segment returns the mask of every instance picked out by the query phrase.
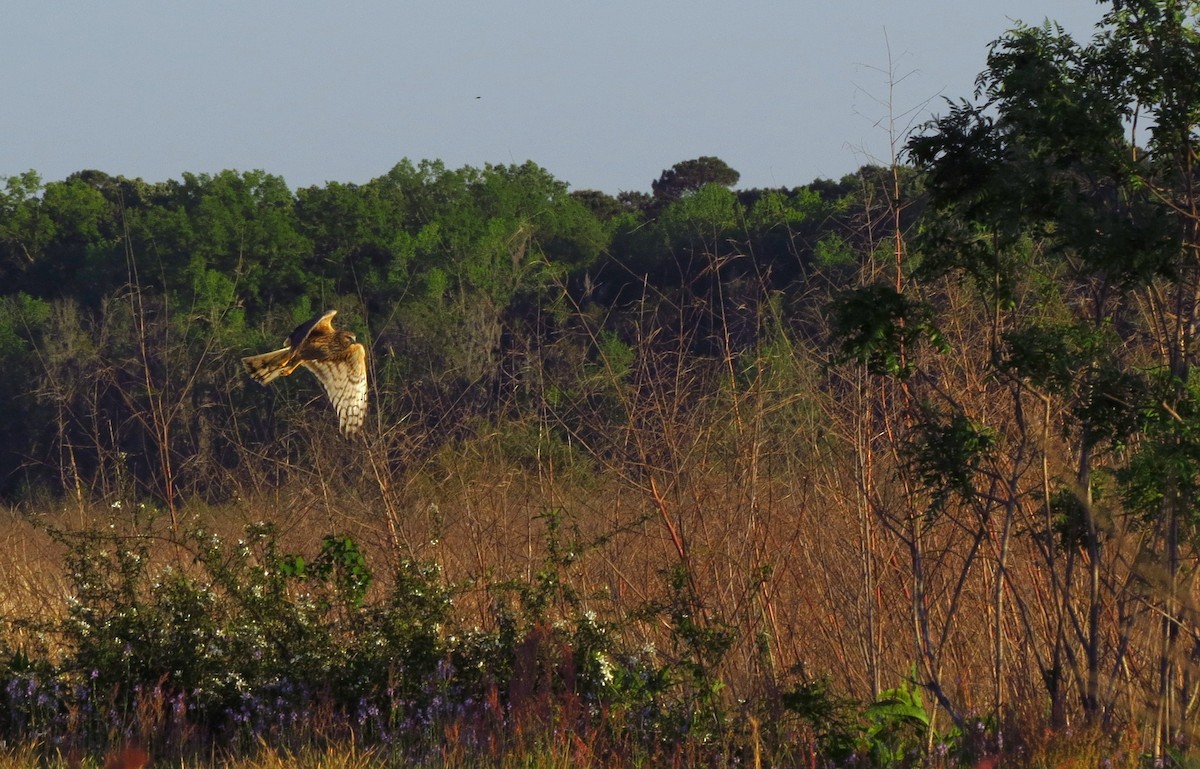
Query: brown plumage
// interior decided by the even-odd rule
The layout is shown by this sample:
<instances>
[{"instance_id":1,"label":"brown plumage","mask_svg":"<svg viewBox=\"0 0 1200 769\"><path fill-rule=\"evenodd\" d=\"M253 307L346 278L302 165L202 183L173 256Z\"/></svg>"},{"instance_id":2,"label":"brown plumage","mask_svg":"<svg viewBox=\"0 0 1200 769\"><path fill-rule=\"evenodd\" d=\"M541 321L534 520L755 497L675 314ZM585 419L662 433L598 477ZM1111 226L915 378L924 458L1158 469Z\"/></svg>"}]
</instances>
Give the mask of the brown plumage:
<instances>
[{"instance_id":1,"label":"brown plumage","mask_svg":"<svg viewBox=\"0 0 1200 769\"><path fill-rule=\"evenodd\" d=\"M280 376L287 376L302 365L316 376L323 386L338 415L341 431L347 438L360 428L365 417L367 397L366 355L364 346L356 342L356 336L348 331L334 329L331 322L337 310L328 310L296 328L285 341L285 347L276 351L242 358L249 375L264 386Z\"/></svg>"}]
</instances>

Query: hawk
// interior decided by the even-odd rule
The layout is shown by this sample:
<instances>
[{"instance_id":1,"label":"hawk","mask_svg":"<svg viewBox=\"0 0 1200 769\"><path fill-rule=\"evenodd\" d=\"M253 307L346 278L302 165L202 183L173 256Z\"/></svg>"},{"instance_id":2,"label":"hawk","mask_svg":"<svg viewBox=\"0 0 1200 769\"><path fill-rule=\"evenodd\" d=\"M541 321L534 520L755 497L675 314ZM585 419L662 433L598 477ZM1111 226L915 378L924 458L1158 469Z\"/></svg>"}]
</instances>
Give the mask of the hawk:
<instances>
[{"instance_id":1,"label":"hawk","mask_svg":"<svg viewBox=\"0 0 1200 769\"><path fill-rule=\"evenodd\" d=\"M284 342L286 346L279 350L242 358L250 377L264 386L278 377L289 375L302 365L313 373L322 384L337 413L342 434L348 438L362 426L367 404L366 354L363 345L357 342L354 333L333 328L332 321L338 310L328 310L297 327Z\"/></svg>"}]
</instances>

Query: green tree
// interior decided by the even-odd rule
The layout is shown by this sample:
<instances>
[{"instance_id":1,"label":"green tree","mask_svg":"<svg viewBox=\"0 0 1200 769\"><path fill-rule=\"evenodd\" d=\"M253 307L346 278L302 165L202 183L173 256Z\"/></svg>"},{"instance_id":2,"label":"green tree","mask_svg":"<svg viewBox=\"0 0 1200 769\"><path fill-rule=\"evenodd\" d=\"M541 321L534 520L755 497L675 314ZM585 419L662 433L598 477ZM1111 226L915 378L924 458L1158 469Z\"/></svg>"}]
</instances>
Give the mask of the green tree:
<instances>
[{"instance_id":1,"label":"green tree","mask_svg":"<svg viewBox=\"0 0 1200 769\"><path fill-rule=\"evenodd\" d=\"M39 194L43 188L40 176L32 170L23 174L4 178L4 189L0 196L0 274L7 286L13 286L30 266L39 259L45 244L52 236L52 223L41 214Z\"/></svg>"},{"instance_id":2,"label":"green tree","mask_svg":"<svg viewBox=\"0 0 1200 769\"><path fill-rule=\"evenodd\" d=\"M660 202L670 202L676 200L709 184L713 184L724 187L731 187L739 181L740 174L718 158L710 156L702 156L695 159L682 161L663 171L658 179L652 182L653 198Z\"/></svg>"},{"instance_id":3,"label":"green tree","mask_svg":"<svg viewBox=\"0 0 1200 769\"><path fill-rule=\"evenodd\" d=\"M0 196L0 273L9 291L23 291L42 298L65 296L78 297L93 307L114 281L113 261L119 261L123 268L121 209L86 178L76 174L64 181L43 184L34 172L6 179L6 193Z\"/></svg>"},{"instance_id":4,"label":"green tree","mask_svg":"<svg viewBox=\"0 0 1200 769\"><path fill-rule=\"evenodd\" d=\"M41 342L50 312L49 303L23 294L0 296L0 401L8 416L0 425L0 494L9 497L18 497L42 487L46 445L49 440L48 427L54 416L39 402L30 386L30 374L38 369L36 345Z\"/></svg>"},{"instance_id":5,"label":"green tree","mask_svg":"<svg viewBox=\"0 0 1200 769\"><path fill-rule=\"evenodd\" d=\"M297 216L300 229L312 244L311 268L332 281L333 291L339 295L357 295L365 301L369 297L371 309L382 313L388 304L398 301L409 288L409 271L412 260L419 255L429 256L429 248L420 248L418 226L407 220L410 213L403 191L387 176L364 185L329 183L323 187L310 187L297 192Z\"/></svg>"},{"instance_id":6,"label":"green tree","mask_svg":"<svg viewBox=\"0 0 1200 769\"><path fill-rule=\"evenodd\" d=\"M132 248L141 265L138 273L152 280L155 275L164 275L168 290L190 303L198 287L207 283L210 271L229 278L246 307L257 312L277 304L287 306L301 293L321 294L327 284L308 260L313 248L298 228L294 197L282 178L259 171L243 172L223 171L216 175L183 173L182 180L166 183L161 203L150 210L138 229L139 240Z\"/></svg>"},{"instance_id":7,"label":"green tree","mask_svg":"<svg viewBox=\"0 0 1200 769\"><path fill-rule=\"evenodd\" d=\"M1148 596L1159 613L1157 637L1157 656L1155 753L1196 736L1184 717L1191 685L1178 628L1194 625L1196 618L1184 600L1192 574L1182 565L1196 554L1200 508L1193 490L1200 477L1193 364L1200 303L1200 191L1195 184L1200 116L1198 3L1169 0L1113 1L1094 40L1081 46L1055 26L1018 27L994 44L974 102L959 102L908 143L912 159L925 171L931 206L922 238L925 275L968 275L992 318L991 356L1019 383L1014 409L1050 403L1072 449L1073 473L1054 482L1080 503L1073 507L1086 559L1077 562L1074 549L1044 552L1056 580L1061 631L1052 659L1042 660L1054 713L1062 713L1064 688L1073 678L1089 719L1104 718L1103 671L1122 665L1136 639L1130 627L1104 627L1113 595L1105 520L1115 515L1138 515L1153 532L1139 579L1158 585ZM1125 484L1125 505L1097 496L1098 481L1114 469ZM1071 574L1077 567L1086 569L1082 610L1078 609ZM1046 501L1063 498L1048 487Z\"/></svg>"}]
</instances>

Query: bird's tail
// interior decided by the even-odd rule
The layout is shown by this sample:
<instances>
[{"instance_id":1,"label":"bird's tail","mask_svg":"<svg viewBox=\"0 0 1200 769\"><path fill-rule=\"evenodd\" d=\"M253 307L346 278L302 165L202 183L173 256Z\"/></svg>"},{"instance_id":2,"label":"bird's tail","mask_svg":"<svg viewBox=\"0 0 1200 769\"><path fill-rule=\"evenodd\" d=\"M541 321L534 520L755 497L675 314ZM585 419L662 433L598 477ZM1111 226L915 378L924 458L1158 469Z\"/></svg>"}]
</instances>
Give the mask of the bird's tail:
<instances>
[{"instance_id":1,"label":"bird's tail","mask_svg":"<svg viewBox=\"0 0 1200 769\"><path fill-rule=\"evenodd\" d=\"M289 347L258 355L243 357L242 359L251 378L263 385L268 384L280 376L287 376L295 370L296 366L290 365L290 358L293 350Z\"/></svg>"}]
</instances>

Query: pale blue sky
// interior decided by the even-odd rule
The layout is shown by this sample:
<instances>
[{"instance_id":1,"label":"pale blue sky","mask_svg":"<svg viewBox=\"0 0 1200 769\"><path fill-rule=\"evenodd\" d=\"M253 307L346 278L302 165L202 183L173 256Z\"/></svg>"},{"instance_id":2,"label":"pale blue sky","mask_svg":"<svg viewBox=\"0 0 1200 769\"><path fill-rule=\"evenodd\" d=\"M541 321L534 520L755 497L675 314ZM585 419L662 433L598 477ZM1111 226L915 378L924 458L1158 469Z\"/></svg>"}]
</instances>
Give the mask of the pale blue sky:
<instances>
[{"instance_id":1,"label":"pale blue sky","mask_svg":"<svg viewBox=\"0 0 1200 769\"><path fill-rule=\"evenodd\" d=\"M532 160L575 189L650 191L650 181L677 161L714 154L742 173L739 187L797 186L818 177L837 178L870 160L888 158L888 50L899 82L891 99L903 125L942 109L941 97L969 97L990 43L1018 19L1036 25L1048 16L1078 38L1088 38L1106 6L1083 0L800 0L571 2L567 0L361 0L342 3L269 0L173 2L142 0L68 1L20 0L6 3L0 39L0 177L33 169L50 181L87 168L160 182L187 172L263 169L297 187L334 181L361 183L385 173L400 159L440 159L451 167Z\"/></svg>"}]
</instances>

